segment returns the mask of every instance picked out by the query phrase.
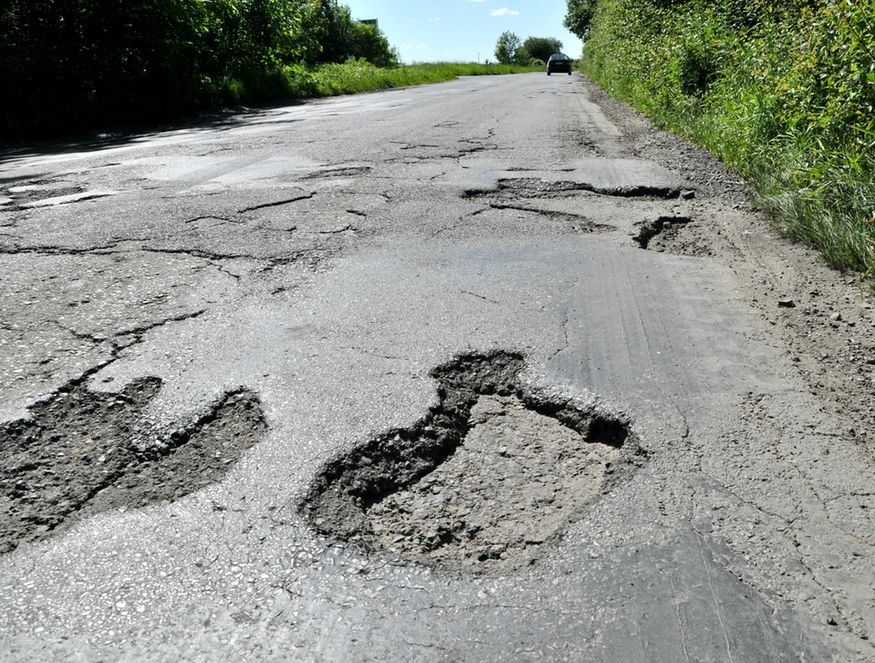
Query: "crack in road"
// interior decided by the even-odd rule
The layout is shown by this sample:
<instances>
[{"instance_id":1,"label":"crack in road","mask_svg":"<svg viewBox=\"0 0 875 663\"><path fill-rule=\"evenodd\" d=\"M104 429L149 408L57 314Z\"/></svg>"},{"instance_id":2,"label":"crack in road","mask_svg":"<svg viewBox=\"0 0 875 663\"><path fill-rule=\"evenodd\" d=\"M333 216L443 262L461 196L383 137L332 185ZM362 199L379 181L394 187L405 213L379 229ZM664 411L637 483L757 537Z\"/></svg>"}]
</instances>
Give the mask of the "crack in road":
<instances>
[{"instance_id":1,"label":"crack in road","mask_svg":"<svg viewBox=\"0 0 875 663\"><path fill-rule=\"evenodd\" d=\"M168 324L176 322L182 322L195 319L206 313L207 309L200 309L193 312L180 314L164 318L158 321L128 329L115 333L116 337L127 336L134 336L139 343L142 336L146 333L154 329L165 326ZM128 345L123 347L129 347Z\"/></svg>"},{"instance_id":2,"label":"crack in road","mask_svg":"<svg viewBox=\"0 0 875 663\"><path fill-rule=\"evenodd\" d=\"M93 254L104 255L111 254L113 249L123 242L117 241L108 244L95 246L84 248L78 248L55 246L27 247L7 248L9 247L0 247L0 255L16 255L25 254L48 255L68 255L73 256Z\"/></svg>"},{"instance_id":3,"label":"crack in road","mask_svg":"<svg viewBox=\"0 0 875 663\"><path fill-rule=\"evenodd\" d=\"M332 235L341 234L347 232L351 232L355 233L358 229L351 224L344 225L344 227L332 230L319 231L315 234L326 235Z\"/></svg>"},{"instance_id":4,"label":"crack in road","mask_svg":"<svg viewBox=\"0 0 875 663\"><path fill-rule=\"evenodd\" d=\"M286 256L259 256L249 253L231 253L223 254L201 249L183 249L144 247L140 251L150 253L180 255L186 255L205 260L220 262L226 260L242 260L246 259L266 263L279 265L286 264L291 264L299 260L307 258L313 258L316 251L303 249L297 250Z\"/></svg>"},{"instance_id":5,"label":"crack in road","mask_svg":"<svg viewBox=\"0 0 875 663\"><path fill-rule=\"evenodd\" d=\"M229 223L237 224L245 222L238 220L234 220L226 217L211 215L207 215L205 216L200 216L185 220L183 223L188 224L196 223L200 221L209 220L214 220Z\"/></svg>"},{"instance_id":6,"label":"crack in road","mask_svg":"<svg viewBox=\"0 0 875 663\"><path fill-rule=\"evenodd\" d=\"M486 302L497 305L501 305L501 302L495 300L474 292L466 290L460 290L460 293L471 296Z\"/></svg>"},{"instance_id":7,"label":"crack in road","mask_svg":"<svg viewBox=\"0 0 875 663\"><path fill-rule=\"evenodd\" d=\"M248 207L238 210L236 213L243 214L263 209L287 205L306 200L312 199L317 195L314 191L304 195L287 198L267 203L264 203Z\"/></svg>"}]
</instances>

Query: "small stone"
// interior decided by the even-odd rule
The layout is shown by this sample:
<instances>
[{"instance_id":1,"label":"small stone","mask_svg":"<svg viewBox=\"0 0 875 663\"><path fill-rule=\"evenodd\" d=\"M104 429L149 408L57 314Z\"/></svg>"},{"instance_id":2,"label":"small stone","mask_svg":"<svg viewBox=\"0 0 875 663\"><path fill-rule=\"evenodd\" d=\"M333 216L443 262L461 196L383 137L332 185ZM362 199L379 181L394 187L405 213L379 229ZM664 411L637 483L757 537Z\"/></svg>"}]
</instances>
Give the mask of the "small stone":
<instances>
[{"instance_id":1,"label":"small stone","mask_svg":"<svg viewBox=\"0 0 875 663\"><path fill-rule=\"evenodd\" d=\"M696 194L694 190L688 189L683 189L680 193L680 198L687 200L695 198Z\"/></svg>"},{"instance_id":2,"label":"small stone","mask_svg":"<svg viewBox=\"0 0 875 663\"><path fill-rule=\"evenodd\" d=\"M782 298L778 300L778 306L781 308L795 308L797 303L791 298Z\"/></svg>"},{"instance_id":3,"label":"small stone","mask_svg":"<svg viewBox=\"0 0 875 663\"><path fill-rule=\"evenodd\" d=\"M830 315L830 320L836 322L841 321L842 317L841 313L837 312L835 312Z\"/></svg>"},{"instance_id":4,"label":"small stone","mask_svg":"<svg viewBox=\"0 0 875 663\"><path fill-rule=\"evenodd\" d=\"M831 616L830 615L827 619L827 624L831 626L837 626L838 624L835 618Z\"/></svg>"}]
</instances>

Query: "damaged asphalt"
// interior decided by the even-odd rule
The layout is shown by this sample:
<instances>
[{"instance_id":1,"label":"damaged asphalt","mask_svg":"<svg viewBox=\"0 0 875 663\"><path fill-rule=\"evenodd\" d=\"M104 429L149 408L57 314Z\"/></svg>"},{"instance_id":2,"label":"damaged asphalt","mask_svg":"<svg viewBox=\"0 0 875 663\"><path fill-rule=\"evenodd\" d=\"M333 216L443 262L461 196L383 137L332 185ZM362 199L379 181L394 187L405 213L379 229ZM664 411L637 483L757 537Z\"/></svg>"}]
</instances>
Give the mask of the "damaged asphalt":
<instances>
[{"instance_id":1,"label":"damaged asphalt","mask_svg":"<svg viewBox=\"0 0 875 663\"><path fill-rule=\"evenodd\" d=\"M66 145L0 156L0 368L0 649L7 660L287 660L875 661L874 459L875 326L872 295L856 277L830 272L810 252L775 239L738 180L701 152L665 134L582 79L527 75L478 79L301 104L87 146Z\"/></svg>"}]
</instances>

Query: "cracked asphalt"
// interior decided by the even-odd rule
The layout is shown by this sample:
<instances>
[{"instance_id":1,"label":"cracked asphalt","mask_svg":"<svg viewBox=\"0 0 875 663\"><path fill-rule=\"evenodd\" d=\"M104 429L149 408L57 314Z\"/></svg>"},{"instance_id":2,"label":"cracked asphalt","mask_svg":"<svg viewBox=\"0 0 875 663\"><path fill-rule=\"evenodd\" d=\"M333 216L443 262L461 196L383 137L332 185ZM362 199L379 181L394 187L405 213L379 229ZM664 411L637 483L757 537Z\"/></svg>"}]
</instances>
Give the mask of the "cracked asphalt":
<instances>
[{"instance_id":1,"label":"cracked asphalt","mask_svg":"<svg viewBox=\"0 0 875 663\"><path fill-rule=\"evenodd\" d=\"M668 136L582 78L530 75L462 79L445 84L333 99L225 116L145 134L106 136L88 142L10 149L0 154L0 436L0 518L24 517L31 536L0 528L0 660L500 661L875 661L875 488L873 484L875 329L872 293L858 277L831 272L813 253L774 237L743 184L700 150ZM528 566L482 575L427 565L422 555L378 554L312 528L300 506L322 471L395 430L415 430L443 400L433 370L471 353L512 353L523 360L519 383L557 403L597 404L627 421L645 460L625 481L587 486L582 510L539 547ZM573 440L549 417L521 416L504 393L477 406L476 453L488 458L491 442L523 435L527 457L537 453L538 427L549 418L556 459ZM460 486L493 486L506 463L471 461L459 454ZM58 518L39 520L31 513L82 485ZM64 468L101 469L109 453L120 469L88 483ZM377 508L391 511L404 495L396 491ZM438 492L408 486L431 505Z\"/></svg>"}]
</instances>

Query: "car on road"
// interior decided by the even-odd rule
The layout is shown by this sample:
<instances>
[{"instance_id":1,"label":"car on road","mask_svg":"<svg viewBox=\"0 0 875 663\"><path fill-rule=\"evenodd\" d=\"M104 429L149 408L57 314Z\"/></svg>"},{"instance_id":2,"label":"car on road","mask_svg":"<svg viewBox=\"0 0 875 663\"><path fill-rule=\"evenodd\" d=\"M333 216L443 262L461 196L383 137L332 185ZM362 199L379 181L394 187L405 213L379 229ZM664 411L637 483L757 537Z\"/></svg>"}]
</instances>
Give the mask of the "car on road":
<instances>
[{"instance_id":1,"label":"car on road","mask_svg":"<svg viewBox=\"0 0 875 663\"><path fill-rule=\"evenodd\" d=\"M550 56L546 65L548 76L555 72L567 72L570 76L572 73L572 59L564 53L557 53Z\"/></svg>"}]
</instances>

